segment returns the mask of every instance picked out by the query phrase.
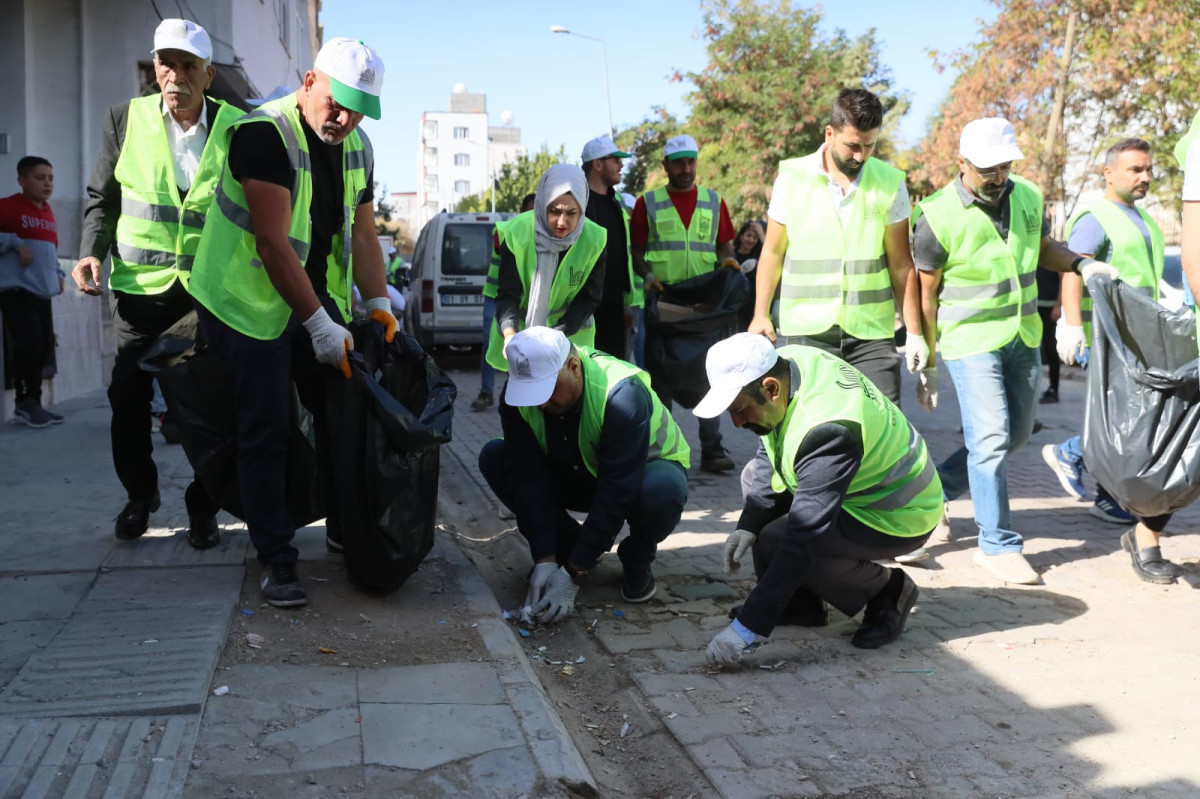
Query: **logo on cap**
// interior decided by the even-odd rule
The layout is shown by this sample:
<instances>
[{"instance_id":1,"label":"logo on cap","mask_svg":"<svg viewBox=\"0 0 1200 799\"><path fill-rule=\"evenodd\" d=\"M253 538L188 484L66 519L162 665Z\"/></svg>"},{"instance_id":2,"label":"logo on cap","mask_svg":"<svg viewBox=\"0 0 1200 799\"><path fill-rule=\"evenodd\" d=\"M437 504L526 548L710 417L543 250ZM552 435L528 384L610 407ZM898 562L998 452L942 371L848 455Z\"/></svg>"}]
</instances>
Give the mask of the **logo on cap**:
<instances>
[{"instance_id":1,"label":"logo on cap","mask_svg":"<svg viewBox=\"0 0 1200 799\"><path fill-rule=\"evenodd\" d=\"M521 358L515 362L515 369L516 375L522 378L531 378L531 369L529 361L527 358Z\"/></svg>"},{"instance_id":2,"label":"logo on cap","mask_svg":"<svg viewBox=\"0 0 1200 799\"><path fill-rule=\"evenodd\" d=\"M373 85L375 81L375 71L373 67L365 65L364 66L360 74L359 82L362 84Z\"/></svg>"}]
</instances>

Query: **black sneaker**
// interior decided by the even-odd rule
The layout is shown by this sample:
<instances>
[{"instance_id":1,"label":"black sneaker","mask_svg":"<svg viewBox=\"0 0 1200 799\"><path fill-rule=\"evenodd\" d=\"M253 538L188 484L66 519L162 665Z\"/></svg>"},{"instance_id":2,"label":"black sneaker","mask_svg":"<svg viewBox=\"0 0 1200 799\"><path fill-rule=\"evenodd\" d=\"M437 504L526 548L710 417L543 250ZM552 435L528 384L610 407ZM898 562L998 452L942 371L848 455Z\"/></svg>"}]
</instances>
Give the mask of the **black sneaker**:
<instances>
[{"instance_id":1,"label":"black sneaker","mask_svg":"<svg viewBox=\"0 0 1200 799\"><path fill-rule=\"evenodd\" d=\"M882 591L867 603L861 625L851 638L852 645L858 648L875 649L898 639L903 632L906 622L919 593L917 586L901 569L892 569L888 583Z\"/></svg>"},{"instance_id":2,"label":"black sneaker","mask_svg":"<svg viewBox=\"0 0 1200 799\"><path fill-rule=\"evenodd\" d=\"M702 453L700 469L705 472L723 472L733 470L735 465L732 460L720 446L716 448Z\"/></svg>"},{"instance_id":3,"label":"black sneaker","mask_svg":"<svg viewBox=\"0 0 1200 799\"><path fill-rule=\"evenodd\" d=\"M651 569L647 567L633 567L625 566L623 573L621 591L622 598L629 603L643 603L648 601L656 594L656 584Z\"/></svg>"},{"instance_id":4,"label":"black sneaker","mask_svg":"<svg viewBox=\"0 0 1200 799\"><path fill-rule=\"evenodd\" d=\"M494 402L493 394L491 392L481 391L476 399L471 402L471 410L475 412L481 412L493 406Z\"/></svg>"},{"instance_id":5,"label":"black sneaker","mask_svg":"<svg viewBox=\"0 0 1200 799\"><path fill-rule=\"evenodd\" d=\"M62 424L64 421L64 416L43 407L43 411L50 419L52 424Z\"/></svg>"},{"instance_id":6,"label":"black sneaker","mask_svg":"<svg viewBox=\"0 0 1200 799\"><path fill-rule=\"evenodd\" d=\"M52 416L35 400L23 400L16 403L13 419L17 423L33 428L45 428L55 423Z\"/></svg>"},{"instance_id":7,"label":"black sneaker","mask_svg":"<svg viewBox=\"0 0 1200 799\"><path fill-rule=\"evenodd\" d=\"M303 606L307 601L307 596L298 579L296 565L291 563L276 563L265 566L262 574L260 584L264 600L272 606L285 608Z\"/></svg>"},{"instance_id":8,"label":"black sneaker","mask_svg":"<svg viewBox=\"0 0 1200 799\"><path fill-rule=\"evenodd\" d=\"M1054 404L1059 402L1059 396L1057 388L1047 388L1040 398L1039 403L1042 404Z\"/></svg>"}]
</instances>

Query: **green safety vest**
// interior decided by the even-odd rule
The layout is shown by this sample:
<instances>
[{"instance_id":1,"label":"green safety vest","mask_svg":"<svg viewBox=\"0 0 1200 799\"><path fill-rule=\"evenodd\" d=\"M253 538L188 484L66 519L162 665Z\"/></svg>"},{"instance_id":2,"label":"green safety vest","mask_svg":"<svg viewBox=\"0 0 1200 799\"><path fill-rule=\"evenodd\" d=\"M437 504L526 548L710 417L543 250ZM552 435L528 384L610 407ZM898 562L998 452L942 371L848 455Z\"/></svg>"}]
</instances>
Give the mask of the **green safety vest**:
<instances>
[{"instance_id":1,"label":"green safety vest","mask_svg":"<svg viewBox=\"0 0 1200 799\"><path fill-rule=\"evenodd\" d=\"M778 355L794 363L800 376L782 423L761 439L773 467L772 490L795 494L799 487L794 467L797 453L807 434L818 425L837 422L856 428L863 441L863 459L846 492L842 508L854 518L880 532L905 539L929 533L943 516L942 484L922 438L894 404L849 364L834 356L811 347L792 345L779 348Z\"/></svg>"},{"instance_id":2,"label":"green safety vest","mask_svg":"<svg viewBox=\"0 0 1200 799\"><path fill-rule=\"evenodd\" d=\"M387 281L390 283L398 272L400 272L403 266L403 259L396 257L391 260L387 265L386 270Z\"/></svg>"},{"instance_id":3,"label":"green safety vest","mask_svg":"<svg viewBox=\"0 0 1200 799\"><path fill-rule=\"evenodd\" d=\"M786 200L786 223L788 246L782 271L779 319L781 335L816 335L837 326L855 338L867 340L892 339L895 327L895 302L884 247L886 215L906 174L873 157L866 161L851 203L851 213L843 223L824 179L820 151L802 158L781 161L778 174Z\"/></svg>"},{"instance_id":4,"label":"green safety vest","mask_svg":"<svg viewBox=\"0 0 1200 799\"><path fill-rule=\"evenodd\" d=\"M242 186L224 166L212 208L205 225L191 281L191 294L228 326L249 337L266 341L279 337L293 311L274 288L257 253L255 235ZM312 178L309 151L295 97L291 95L265 104L235 122L226 132L229 139L244 124L272 124L283 139L295 176L291 190L292 210L288 236L294 253L303 265L307 259L311 242ZM356 128L343 140L343 229L333 235L326 267L326 290L347 323L351 319L352 253L352 226L357 205L371 200L373 189L366 183L373 164L373 154L367 137Z\"/></svg>"},{"instance_id":5,"label":"green safety vest","mask_svg":"<svg viewBox=\"0 0 1200 799\"><path fill-rule=\"evenodd\" d=\"M114 179L121 185L121 206L114 237L110 283L111 289L131 294L150 295L165 292L179 279L186 286L205 219L227 151L226 130L243 112L235 107L216 100L219 110L208 133L196 174L185 198L181 199L162 109L161 93L130 100L123 144L114 171Z\"/></svg>"},{"instance_id":6,"label":"green safety vest","mask_svg":"<svg viewBox=\"0 0 1200 799\"><path fill-rule=\"evenodd\" d=\"M624 305L628 307L644 307L644 283L642 278L634 272L633 265L629 226L629 216L618 194L614 194L611 199L621 216L624 226L626 249L627 270L630 290L623 295Z\"/></svg>"},{"instance_id":7,"label":"green safety vest","mask_svg":"<svg viewBox=\"0 0 1200 799\"><path fill-rule=\"evenodd\" d=\"M565 253L554 276L550 289L546 325L552 327L558 324L572 301L585 284L605 247L607 234L604 228L585 218L580 221L584 226L577 241ZM529 292L537 266L533 210L521 214L508 221L503 227L497 226L501 242L506 244L514 256L522 287L520 306L523 316L529 299ZM503 352L504 342L498 319L493 322L485 360L496 370L508 372L508 364ZM569 338L575 345L590 347L594 344L595 333L594 322L590 316L586 323ZM524 328L524 318L517 320L518 331Z\"/></svg>"},{"instance_id":8,"label":"green safety vest","mask_svg":"<svg viewBox=\"0 0 1200 799\"><path fill-rule=\"evenodd\" d=\"M1074 226L1086 213L1093 215L1108 237L1111 247L1108 262L1117 267L1121 281L1158 301L1160 293L1160 280L1164 264L1164 236L1158 225L1140 208L1136 209L1150 232L1153 257L1147 250L1144 237L1132 220L1111 201L1101 198L1074 215L1068 222L1065 235L1069 239ZM1081 303L1081 312L1086 343L1090 346L1092 339L1092 302L1085 283Z\"/></svg>"},{"instance_id":9,"label":"green safety vest","mask_svg":"<svg viewBox=\"0 0 1200 799\"><path fill-rule=\"evenodd\" d=\"M663 459L677 462L686 470L690 465L690 449L678 425L652 389L648 373L628 363L598 351L593 351L586 348L578 348L581 363L583 382L582 405L577 442L584 465L593 476L597 476L596 448L601 435L608 398L618 384L633 376L644 386L651 399L652 407L649 423L649 449L647 460ZM545 429L545 414L536 407L526 406L519 409L522 416L531 429L543 452L548 452Z\"/></svg>"},{"instance_id":10,"label":"green safety vest","mask_svg":"<svg viewBox=\"0 0 1200 799\"><path fill-rule=\"evenodd\" d=\"M488 269L482 293L484 297L495 299L497 297L499 284L498 280L500 264L499 249L494 246L491 251ZM503 240L502 232L512 220L510 219L497 222L493 228L497 239Z\"/></svg>"},{"instance_id":11,"label":"green safety vest","mask_svg":"<svg viewBox=\"0 0 1200 799\"><path fill-rule=\"evenodd\" d=\"M719 226L721 201L717 192L703 187L697 187L697 201L689 226L685 229L666 188L660 188L644 195L649 233L646 246L645 259L650 269L663 285L672 285L711 271L716 267L716 239Z\"/></svg>"},{"instance_id":12,"label":"green safety vest","mask_svg":"<svg viewBox=\"0 0 1200 799\"><path fill-rule=\"evenodd\" d=\"M913 223L923 214L936 238L949 255L943 271L937 324L943 359L954 360L998 350L1019 335L1026 346L1040 348L1042 326L1037 311L1036 269L1039 259L1042 234L1043 206L1039 189L1029 181L1013 175L1014 186L1009 195L1010 227L1007 243L1000 236L989 216L973 204L964 208L954 181L919 203L913 213Z\"/></svg>"}]
</instances>

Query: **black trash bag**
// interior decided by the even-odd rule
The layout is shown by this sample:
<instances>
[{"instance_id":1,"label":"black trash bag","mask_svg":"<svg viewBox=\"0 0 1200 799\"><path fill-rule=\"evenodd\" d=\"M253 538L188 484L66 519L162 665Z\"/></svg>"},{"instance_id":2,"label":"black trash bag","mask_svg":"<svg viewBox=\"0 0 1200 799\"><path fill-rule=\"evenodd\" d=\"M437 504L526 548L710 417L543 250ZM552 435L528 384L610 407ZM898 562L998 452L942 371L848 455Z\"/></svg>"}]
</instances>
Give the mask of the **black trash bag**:
<instances>
[{"instance_id":1,"label":"black trash bag","mask_svg":"<svg viewBox=\"0 0 1200 799\"><path fill-rule=\"evenodd\" d=\"M1088 367L1086 411L1082 441L1086 467L1123 507L1138 516L1149 517L1175 512L1189 505L1200 493L1200 377L1198 371L1195 318L1173 313L1121 281L1093 278L1087 285L1092 301L1093 340Z\"/></svg>"},{"instance_id":2,"label":"black trash bag","mask_svg":"<svg viewBox=\"0 0 1200 799\"><path fill-rule=\"evenodd\" d=\"M645 314L647 333L645 352L646 371L651 375L653 388L664 401L672 400L687 408L693 408L709 390L705 364L708 348L739 331L739 313L753 298L747 278L736 270L721 268L676 284L665 286L663 292L647 291ZM668 320L660 312L659 303L693 308L696 312L684 319Z\"/></svg>"},{"instance_id":3,"label":"black trash bag","mask_svg":"<svg viewBox=\"0 0 1200 799\"><path fill-rule=\"evenodd\" d=\"M364 590L387 593L397 590L414 571L433 546L438 490L440 445L450 442L456 386L414 339L398 331L392 344L385 343L382 325L371 322L351 323L356 348L350 355L352 379L336 379L329 384L327 403L332 489L327 523L330 537L342 544L350 581Z\"/></svg>"},{"instance_id":4,"label":"black trash bag","mask_svg":"<svg viewBox=\"0 0 1200 799\"><path fill-rule=\"evenodd\" d=\"M198 335L197 315L194 311L186 315L157 339L139 361L140 367L157 378L173 419L178 424L182 446L199 480L220 507L239 519L244 519L237 479L236 444L236 423L231 379L219 356L196 343ZM326 515L326 492L320 472L313 418L301 403L294 385L291 392L291 431L288 444L287 503L294 524L300 528Z\"/></svg>"}]
</instances>

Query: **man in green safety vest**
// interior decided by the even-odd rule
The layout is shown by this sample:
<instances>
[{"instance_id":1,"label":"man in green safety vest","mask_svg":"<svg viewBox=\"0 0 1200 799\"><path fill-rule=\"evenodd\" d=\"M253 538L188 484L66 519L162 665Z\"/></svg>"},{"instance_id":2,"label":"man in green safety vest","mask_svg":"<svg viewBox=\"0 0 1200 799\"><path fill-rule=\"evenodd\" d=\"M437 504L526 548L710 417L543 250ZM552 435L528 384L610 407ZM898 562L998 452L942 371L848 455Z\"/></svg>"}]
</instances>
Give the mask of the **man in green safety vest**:
<instances>
[{"instance_id":1,"label":"man in green safety vest","mask_svg":"<svg viewBox=\"0 0 1200 799\"><path fill-rule=\"evenodd\" d=\"M861 371L894 403L900 404L900 361L894 345L895 308L901 306L907 331L906 352L910 373L922 370L929 357L922 334L917 283L909 245L910 203L903 172L873 157L885 113L878 97L865 89L843 89L836 97L822 147L806 157L781 161L768 208L768 229L757 269L756 306L748 331L777 339L770 313L777 286L782 282L778 323L779 343L811 345L841 357Z\"/></svg>"},{"instance_id":2,"label":"man in green safety vest","mask_svg":"<svg viewBox=\"0 0 1200 799\"><path fill-rule=\"evenodd\" d=\"M295 531L286 503L287 445L291 423L289 410L292 382L317 423L318 451L323 451L325 385L336 369L351 377L347 354L354 342L345 325L351 318L352 287L359 288L369 318L385 326L387 341L393 340L397 323L390 309L383 258L374 229L373 154L368 138L357 129L364 115L379 120L384 64L373 49L354 39L336 38L324 43L298 91L266 104L237 122L229 131L229 152L204 231L191 282L203 335L231 372L237 431L237 476L244 517L262 569L260 584L265 602L277 607L296 607L308 601L295 570L299 551L291 544ZM327 545L333 552L342 549L336 531L327 531Z\"/></svg>"},{"instance_id":3,"label":"man in green safety vest","mask_svg":"<svg viewBox=\"0 0 1200 799\"><path fill-rule=\"evenodd\" d=\"M84 254L71 271L78 290L98 297L102 292L102 262L111 255L109 286L115 297L113 321L117 350L107 395L112 409L111 444L115 469L128 499L114 524L117 539L132 540L147 532L149 515L160 506L157 469L152 456L151 427L152 376L138 367L140 358L157 337L191 311L194 304L187 287L201 231L226 151L225 132L242 111L204 95L215 75L210 37L202 27L186 19L165 19L154 33L153 67L161 92L112 107L106 116L98 163L89 181L80 252ZM184 495L189 519L187 539L194 548L207 548L218 544L217 506L199 482L193 481Z\"/></svg>"},{"instance_id":4,"label":"man in green safety vest","mask_svg":"<svg viewBox=\"0 0 1200 799\"><path fill-rule=\"evenodd\" d=\"M649 376L635 366L586 347L576 348L559 329L535 326L516 333L505 348L510 368L500 407L503 438L491 440L479 453L479 469L498 498L514 513L520 532L528 541L534 563L522 614L544 624L560 621L572 612L576 595L603 553L608 552L626 521L630 532L616 550L623 569L621 596L629 603L647 602L657 591L651 568L658 546L677 526L688 495L689 448L674 419L651 390ZM577 523L567 511L587 512L584 523Z\"/></svg>"},{"instance_id":5,"label":"man in green safety vest","mask_svg":"<svg viewBox=\"0 0 1200 799\"><path fill-rule=\"evenodd\" d=\"M1044 216L1041 192L1031 182L1011 174L1013 161L1023 158L1011 124L1003 118L980 118L967 124L960 135L959 177L918 204L914 212L914 261L919 272L924 334L931 353L939 336L942 357L954 381L966 444L938 466L947 501L970 491L979 532L975 561L1005 583L1036 584L1040 577L1023 555L1023 536L1011 529L1006 461L1031 436L1041 377L1041 321L1037 311L1036 269L1039 265L1052 271L1116 277L1116 268L1073 253L1049 236L1049 223ZM929 411L937 406L938 372L932 362L920 372L917 393L919 403Z\"/></svg>"},{"instance_id":6,"label":"man in green safety vest","mask_svg":"<svg viewBox=\"0 0 1200 799\"><path fill-rule=\"evenodd\" d=\"M850 640L854 646L873 650L899 638L919 590L903 570L877 564L921 548L942 516L942 486L923 439L893 403L857 369L823 349L791 344L776 349L768 338L747 331L711 346L705 363L711 389L693 411L699 418L713 418L728 410L733 424L762 436L758 452L742 471L743 511L724 548L726 570L734 575L747 551L751 550L757 582L744 603L730 611L732 623L712 639L707 651L709 661L734 664L766 638L779 623L822 627L827 621L826 601L850 617L864 609L863 622Z\"/></svg>"},{"instance_id":7,"label":"man in green safety vest","mask_svg":"<svg viewBox=\"0 0 1200 799\"><path fill-rule=\"evenodd\" d=\"M1149 192L1153 166L1149 143L1141 139L1123 139L1108 149L1103 173L1106 183L1105 194L1069 219L1066 232L1070 250L1116 265L1120 269L1123 282L1144 292L1157 301L1164 263L1164 238L1161 230L1151 217L1134 204ZM1056 329L1057 354L1065 364L1081 363L1086 369L1092 334L1091 312L1093 303L1078 275L1066 274L1062 276L1062 314ZM1054 471L1065 491L1078 500L1087 496L1082 476L1085 469L1080 435L1076 435L1058 445L1048 444L1042 448L1042 457ZM1097 485L1096 497L1090 513L1101 520L1116 524L1131 525L1138 521L1116 501L1103 486ZM1157 578L1174 582L1174 567L1164 561L1145 568L1157 572Z\"/></svg>"},{"instance_id":8,"label":"man in green safety vest","mask_svg":"<svg viewBox=\"0 0 1200 799\"><path fill-rule=\"evenodd\" d=\"M740 269L734 253L735 230L726 205L715 190L696 185L695 181L699 147L691 136L684 134L669 139L665 144L662 164L668 178L668 185L645 194L637 199L629 223L630 240L634 272L644 280L644 288L662 290L663 285L675 284L719 268ZM718 419L705 419L699 425L702 472L720 472L730 470L735 466L723 448ZM664 383L655 379L655 389L669 409L672 399Z\"/></svg>"},{"instance_id":9,"label":"man in green safety vest","mask_svg":"<svg viewBox=\"0 0 1200 799\"><path fill-rule=\"evenodd\" d=\"M388 254L389 260L386 267L387 282L398 289L402 289L408 286L408 275L404 265L404 261L399 255L396 247L390 247Z\"/></svg>"}]
</instances>

